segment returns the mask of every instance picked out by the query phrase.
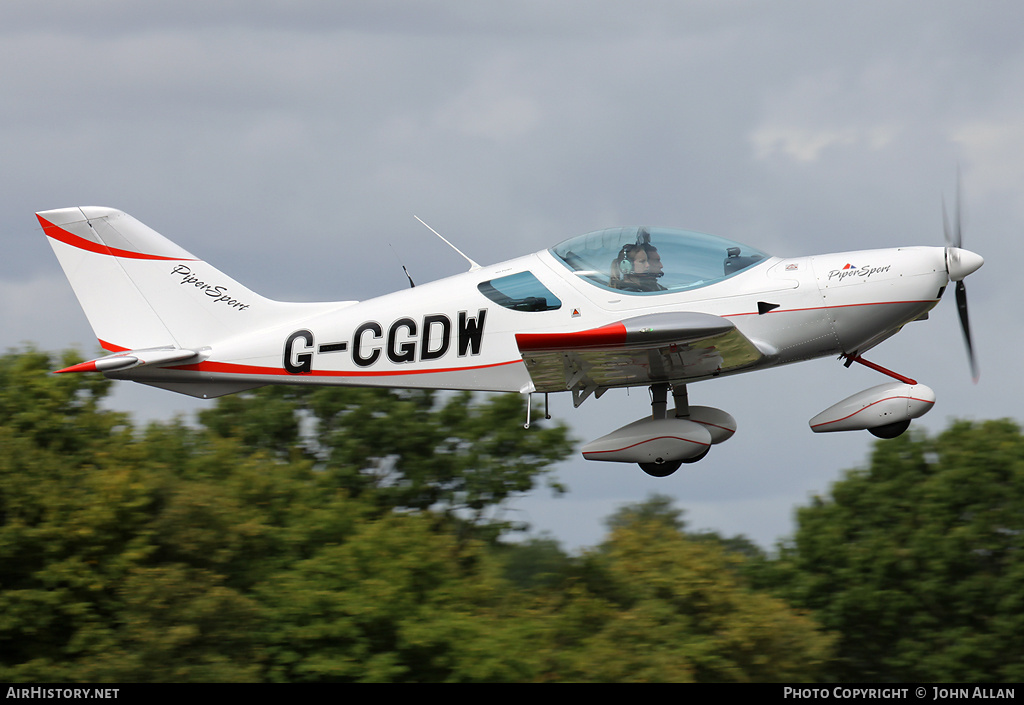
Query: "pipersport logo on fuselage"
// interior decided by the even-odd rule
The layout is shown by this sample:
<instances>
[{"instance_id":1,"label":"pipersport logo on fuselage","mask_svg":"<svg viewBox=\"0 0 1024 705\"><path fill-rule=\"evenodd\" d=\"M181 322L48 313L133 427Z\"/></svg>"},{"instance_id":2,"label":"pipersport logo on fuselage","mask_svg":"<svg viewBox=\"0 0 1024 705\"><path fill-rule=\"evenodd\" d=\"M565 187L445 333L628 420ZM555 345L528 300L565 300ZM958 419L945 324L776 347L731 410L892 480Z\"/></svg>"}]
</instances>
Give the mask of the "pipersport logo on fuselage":
<instances>
[{"instance_id":1,"label":"pipersport logo on fuselage","mask_svg":"<svg viewBox=\"0 0 1024 705\"><path fill-rule=\"evenodd\" d=\"M855 278L868 279L875 275L885 273L890 271L892 265L878 266L870 266L868 265L857 267L852 264L848 263L842 268L829 271L828 279L831 282L840 283L851 277Z\"/></svg>"},{"instance_id":2,"label":"pipersport logo on fuselage","mask_svg":"<svg viewBox=\"0 0 1024 705\"><path fill-rule=\"evenodd\" d=\"M314 356L319 355L348 352L356 367L367 368L384 359L396 364L436 360L445 356L454 347L459 357L480 355L487 309L480 309L474 317L465 311L459 312L454 322L447 314L427 314L418 321L408 316L402 316L386 327L376 321L366 321L355 328L350 339L331 342L317 343L312 331L305 329L294 331L284 342L283 368L290 374L304 374L312 371Z\"/></svg>"}]
</instances>

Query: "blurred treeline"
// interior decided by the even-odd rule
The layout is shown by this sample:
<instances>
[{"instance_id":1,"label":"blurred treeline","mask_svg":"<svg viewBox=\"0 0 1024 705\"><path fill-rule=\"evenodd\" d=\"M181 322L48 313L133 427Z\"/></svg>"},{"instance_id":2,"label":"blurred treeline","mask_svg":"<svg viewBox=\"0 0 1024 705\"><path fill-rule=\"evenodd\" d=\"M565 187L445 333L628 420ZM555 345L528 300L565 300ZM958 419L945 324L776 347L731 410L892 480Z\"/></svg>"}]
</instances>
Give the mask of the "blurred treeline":
<instances>
[{"instance_id":1,"label":"blurred treeline","mask_svg":"<svg viewBox=\"0 0 1024 705\"><path fill-rule=\"evenodd\" d=\"M190 425L178 419L135 429L126 416L100 407L110 383L98 375L53 375L50 371L78 360L29 350L0 356L0 682L234 682L873 681L1019 681L1024 679L1024 438L1012 422L958 423L937 438L909 435L877 445L870 468L849 473L831 492L800 511L798 532L769 555L745 538L687 531L681 512L660 496L610 516L605 541L577 555L568 555L550 538L523 539L508 500L552 483L551 466L573 450L566 427L521 427L526 414L518 394L480 398L409 391L275 387L220 399Z\"/></svg>"}]
</instances>

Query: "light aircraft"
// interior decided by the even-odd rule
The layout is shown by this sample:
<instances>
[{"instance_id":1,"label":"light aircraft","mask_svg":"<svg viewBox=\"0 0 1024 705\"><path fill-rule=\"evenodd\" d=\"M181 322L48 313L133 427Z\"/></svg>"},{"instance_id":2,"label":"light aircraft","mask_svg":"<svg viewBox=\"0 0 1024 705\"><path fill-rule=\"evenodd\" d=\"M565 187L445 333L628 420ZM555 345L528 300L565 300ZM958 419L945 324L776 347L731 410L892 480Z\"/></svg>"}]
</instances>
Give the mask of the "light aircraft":
<instances>
[{"instance_id":1,"label":"light aircraft","mask_svg":"<svg viewBox=\"0 0 1024 705\"><path fill-rule=\"evenodd\" d=\"M734 417L718 408L688 404L689 383L828 356L867 365L891 379L837 403L809 421L813 432L867 430L882 438L897 436L935 404L934 392L922 384L863 359L862 355L912 322L925 319L951 281L956 283L956 296L972 371L977 375L967 316L964 278L984 264L981 256L962 248L958 211L953 229L946 223L946 246L882 249L783 259L717 236L666 228L626 227L583 234L540 252L490 266L480 266L446 241L471 264L468 272L408 289L364 301L288 303L265 299L122 211L101 207L75 207L36 213L106 355L58 372L96 372L206 399L271 384L348 385L524 393L548 393L569 391L576 406L613 388L649 386L653 412L582 447L588 460L636 463L648 474L663 477L702 457L737 431Z\"/></svg>"}]
</instances>

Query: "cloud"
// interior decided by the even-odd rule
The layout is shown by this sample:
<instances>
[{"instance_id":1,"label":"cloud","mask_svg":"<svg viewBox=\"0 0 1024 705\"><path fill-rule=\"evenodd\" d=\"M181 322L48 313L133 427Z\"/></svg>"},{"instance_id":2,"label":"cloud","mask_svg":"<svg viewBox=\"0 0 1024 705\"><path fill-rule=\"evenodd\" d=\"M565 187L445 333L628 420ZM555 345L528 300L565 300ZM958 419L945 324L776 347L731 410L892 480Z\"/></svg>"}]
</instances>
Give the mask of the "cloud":
<instances>
[{"instance_id":1,"label":"cloud","mask_svg":"<svg viewBox=\"0 0 1024 705\"><path fill-rule=\"evenodd\" d=\"M406 287L400 259L418 283L464 271L463 261L412 218L422 217L480 263L498 262L600 227L645 223L705 230L784 255L942 242L940 197L951 194L958 160L963 166L971 242L989 261L969 286L983 376L978 388L970 384L951 300L877 349L878 361L933 386L940 399L922 427L940 428L949 416L1016 415L1024 380L1012 375L1024 320L1012 311L1024 228L1024 50L1018 38L1024 6L927 1L824 4L806 0L766 3L588 2L499 4L375 2L78 2L12 0L4 5L0 121L5 181L0 197L5 257L0 264L0 330L5 348L29 339L48 349L93 349L96 341L31 217L34 210L90 203L122 208L264 295L287 300L363 299ZM633 467L607 467L577 459L562 469L572 488L572 512L547 512L540 529L560 526L576 543L599 539L608 508L659 490L699 508L700 526L728 534L754 530L766 545L776 537L744 520L761 501L765 516L791 522L792 507L864 458L872 443L866 434L823 439L810 434L805 421L839 399L877 382L872 375L823 360L781 370L694 385L693 400L730 411L741 423L737 436L689 471L657 483ZM578 409L554 394L551 408L588 441L649 412L646 389L591 400ZM171 393L135 386L120 396L146 419L186 407Z\"/></svg>"},{"instance_id":2,"label":"cloud","mask_svg":"<svg viewBox=\"0 0 1024 705\"><path fill-rule=\"evenodd\" d=\"M543 112L539 104L528 96L510 93L487 80L457 96L438 110L435 119L440 129L454 129L472 137L480 137L497 141L504 141L523 137L540 123Z\"/></svg>"},{"instance_id":3,"label":"cloud","mask_svg":"<svg viewBox=\"0 0 1024 705\"><path fill-rule=\"evenodd\" d=\"M1019 198L1024 191L1024 170L1021 166L1024 162L1024 111L1016 114L973 119L951 129L951 139L960 146L966 168L970 169L970 191L977 196L1001 195Z\"/></svg>"}]
</instances>

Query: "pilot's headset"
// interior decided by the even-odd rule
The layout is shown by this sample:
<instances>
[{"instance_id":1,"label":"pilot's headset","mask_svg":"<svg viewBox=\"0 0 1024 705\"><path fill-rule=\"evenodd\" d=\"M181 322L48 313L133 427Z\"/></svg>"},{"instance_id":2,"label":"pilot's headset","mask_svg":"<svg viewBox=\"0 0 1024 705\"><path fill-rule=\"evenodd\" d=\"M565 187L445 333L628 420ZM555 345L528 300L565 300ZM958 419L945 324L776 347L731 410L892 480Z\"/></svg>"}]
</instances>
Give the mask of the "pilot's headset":
<instances>
[{"instance_id":1,"label":"pilot's headset","mask_svg":"<svg viewBox=\"0 0 1024 705\"><path fill-rule=\"evenodd\" d=\"M619 272L624 275L632 274L634 271L634 265L629 256L645 245L649 245L651 236L647 228L641 227L638 231L635 244L627 244L622 247L616 259Z\"/></svg>"},{"instance_id":2,"label":"pilot's headset","mask_svg":"<svg viewBox=\"0 0 1024 705\"><path fill-rule=\"evenodd\" d=\"M616 258L616 265L620 274L627 275L632 274L634 270L634 265L630 257L637 249L637 245L633 244L625 244L620 250Z\"/></svg>"}]
</instances>

